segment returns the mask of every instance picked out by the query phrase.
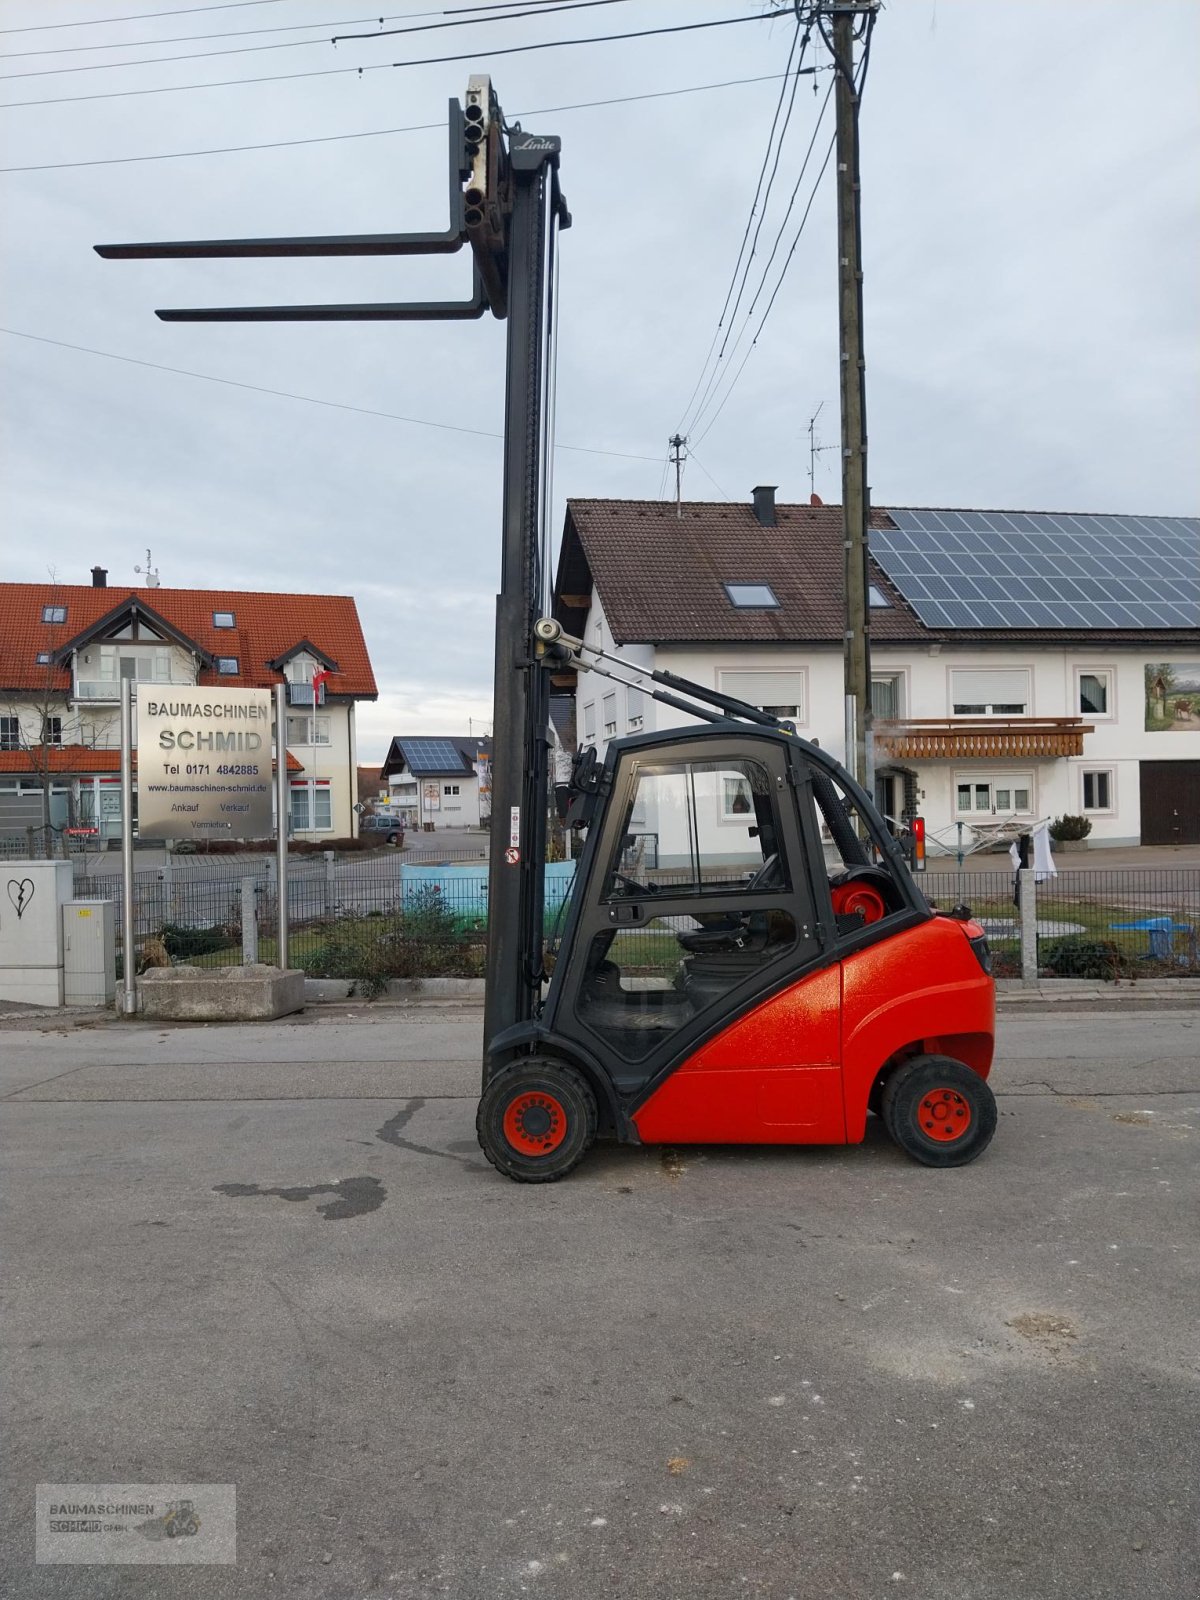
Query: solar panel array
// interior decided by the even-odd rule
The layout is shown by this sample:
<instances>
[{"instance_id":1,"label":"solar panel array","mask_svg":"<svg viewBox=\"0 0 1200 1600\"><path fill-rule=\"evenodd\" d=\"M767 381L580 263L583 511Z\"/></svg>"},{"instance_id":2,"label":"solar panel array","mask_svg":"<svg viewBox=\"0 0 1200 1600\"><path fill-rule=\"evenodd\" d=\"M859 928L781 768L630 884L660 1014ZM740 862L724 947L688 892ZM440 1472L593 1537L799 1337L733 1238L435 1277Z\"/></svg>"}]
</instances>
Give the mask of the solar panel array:
<instances>
[{"instance_id":1,"label":"solar panel array","mask_svg":"<svg viewBox=\"0 0 1200 1600\"><path fill-rule=\"evenodd\" d=\"M434 738L407 738L402 741L402 747L407 764L414 775L429 774L446 774L465 770L462 754L450 740Z\"/></svg>"},{"instance_id":2,"label":"solar panel array","mask_svg":"<svg viewBox=\"0 0 1200 1600\"><path fill-rule=\"evenodd\" d=\"M888 508L895 530L870 530L871 555L925 625L941 628L1167 629L1200 627L1200 520L1194 518L968 511Z\"/></svg>"}]
</instances>

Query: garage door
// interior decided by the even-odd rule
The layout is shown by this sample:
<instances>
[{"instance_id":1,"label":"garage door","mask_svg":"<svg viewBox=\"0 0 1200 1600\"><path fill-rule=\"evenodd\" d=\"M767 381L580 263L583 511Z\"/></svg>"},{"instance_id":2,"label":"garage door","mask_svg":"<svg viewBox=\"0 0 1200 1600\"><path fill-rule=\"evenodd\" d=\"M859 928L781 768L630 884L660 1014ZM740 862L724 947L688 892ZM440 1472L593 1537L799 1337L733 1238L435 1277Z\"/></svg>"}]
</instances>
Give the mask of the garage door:
<instances>
[{"instance_id":1,"label":"garage door","mask_svg":"<svg viewBox=\"0 0 1200 1600\"><path fill-rule=\"evenodd\" d=\"M1188 844L1200 843L1200 761L1183 760L1179 761L1144 761L1140 763L1141 825L1141 841L1143 845Z\"/></svg>"}]
</instances>

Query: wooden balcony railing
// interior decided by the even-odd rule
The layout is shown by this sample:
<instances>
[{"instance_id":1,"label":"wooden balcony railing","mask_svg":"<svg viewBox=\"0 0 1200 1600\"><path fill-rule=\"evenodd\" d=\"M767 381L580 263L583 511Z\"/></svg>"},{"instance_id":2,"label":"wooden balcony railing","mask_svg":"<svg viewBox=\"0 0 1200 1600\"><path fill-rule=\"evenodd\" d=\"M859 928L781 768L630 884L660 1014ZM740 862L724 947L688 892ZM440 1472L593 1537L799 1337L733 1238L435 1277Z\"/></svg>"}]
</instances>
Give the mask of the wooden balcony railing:
<instances>
[{"instance_id":1,"label":"wooden balcony railing","mask_svg":"<svg viewBox=\"0 0 1200 1600\"><path fill-rule=\"evenodd\" d=\"M989 718L909 719L894 721L877 721L874 726L877 755L894 759L982 759L1015 758L1051 759L1083 754L1083 736L1095 730L1080 717L1045 718L1037 717Z\"/></svg>"}]
</instances>

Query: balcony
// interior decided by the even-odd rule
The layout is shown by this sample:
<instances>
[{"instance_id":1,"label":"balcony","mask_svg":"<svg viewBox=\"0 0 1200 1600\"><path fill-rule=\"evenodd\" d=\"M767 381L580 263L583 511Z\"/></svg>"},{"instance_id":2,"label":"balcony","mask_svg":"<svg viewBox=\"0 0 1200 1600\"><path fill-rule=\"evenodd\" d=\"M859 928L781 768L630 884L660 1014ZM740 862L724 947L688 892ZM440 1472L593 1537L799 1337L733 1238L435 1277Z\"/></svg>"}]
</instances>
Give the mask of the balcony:
<instances>
[{"instance_id":1,"label":"balcony","mask_svg":"<svg viewBox=\"0 0 1200 1600\"><path fill-rule=\"evenodd\" d=\"M120 678L92 678L76 677L74 685L74 700L92 703L106 702L116 705L120 698ZM134 677L133 682L137 690L168 690L172 688L195 688L195 676L177 674L166 679L160 678Z\"/></svg>"},{"instance_id":2,"label":"balcony","mask_svg":"<svg viewBox=\"0 0 1200 1600\"><path fill-rule=\"evenodd\" d=\"M287 704L294 706L310 707L323 705L325 701L325 687L323 683L315 697L312 682L289 682L287 684Z\"/></svg>"},{"instance_id":3,"label":"balcony","mask_svg":"<svg viewBox=\"0 0 1200 1600\"><path fill-rule=\"evenodd\" d=\"M876 722L874 727L877 756L896 760L979 759L1051 759L1083 755L1083 736L1095 730L1080 717L1046 718L1033 717L908 719Z\"/></svg>"}]
</instances>

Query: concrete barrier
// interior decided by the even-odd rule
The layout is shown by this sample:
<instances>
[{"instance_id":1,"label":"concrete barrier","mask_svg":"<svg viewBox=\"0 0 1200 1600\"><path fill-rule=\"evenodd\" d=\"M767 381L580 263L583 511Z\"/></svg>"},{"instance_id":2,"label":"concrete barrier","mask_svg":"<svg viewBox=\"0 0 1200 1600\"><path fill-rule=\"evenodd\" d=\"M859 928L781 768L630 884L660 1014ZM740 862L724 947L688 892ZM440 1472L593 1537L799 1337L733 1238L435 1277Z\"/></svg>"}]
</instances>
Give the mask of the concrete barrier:
<instances>
[{"instance_id":1,"label":"concrete barrier","mask_svg":"<svg viewBox=\"0 0 1200 1600\"><path fill-rule=\"evenodd\" d=\"M147 971L139 981L139 1012L147 1018L188 1021L245 1021L274 1019L303 1009L305 1001L305 973L300 970L285 970L269 965L258 965L205 969L184 965Z\"/></svg>"}]
</instances>

